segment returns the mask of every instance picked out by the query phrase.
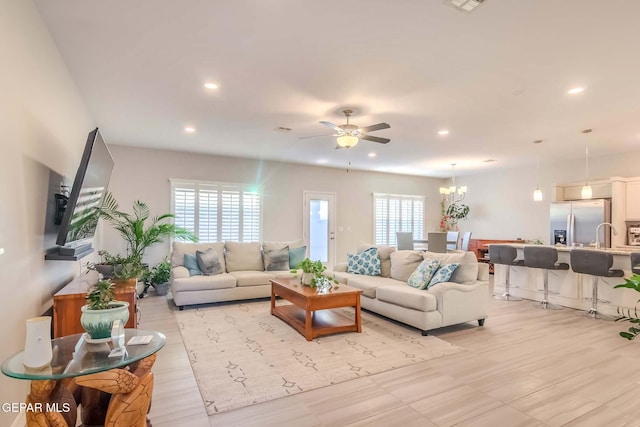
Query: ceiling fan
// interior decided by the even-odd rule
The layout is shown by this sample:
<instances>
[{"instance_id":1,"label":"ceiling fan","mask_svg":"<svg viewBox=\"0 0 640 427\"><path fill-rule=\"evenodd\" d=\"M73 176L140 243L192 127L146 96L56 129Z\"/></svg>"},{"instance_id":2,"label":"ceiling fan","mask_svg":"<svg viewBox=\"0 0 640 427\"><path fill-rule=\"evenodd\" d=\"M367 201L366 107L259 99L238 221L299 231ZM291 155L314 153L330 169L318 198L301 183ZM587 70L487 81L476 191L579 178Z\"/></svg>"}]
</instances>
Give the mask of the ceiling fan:
<instances>
[{"instance_id":1,"label":"ceiling fan","mask_svg":"<svg viewBox=\"0 0 640 427\"><path fill-rule=\"evenodd\" d=\"M369 132L390 128L390 125L386 123L380 123L361 128L355 125L349 123L349 119L353 112L352 110L347 109L343 111L347 119L347 123L342 125L337 125L327 121L318 122L334 130L337 133L331 136L337 136L337 149L342 148L350 148L356 145L359 141L361 139L384 144L390 142L390 139L368 135ZM300 139L307 138L311 138L309 137L303 137ZM325 135L316 135L320 137Z\"/></svg>"}]
</instances>

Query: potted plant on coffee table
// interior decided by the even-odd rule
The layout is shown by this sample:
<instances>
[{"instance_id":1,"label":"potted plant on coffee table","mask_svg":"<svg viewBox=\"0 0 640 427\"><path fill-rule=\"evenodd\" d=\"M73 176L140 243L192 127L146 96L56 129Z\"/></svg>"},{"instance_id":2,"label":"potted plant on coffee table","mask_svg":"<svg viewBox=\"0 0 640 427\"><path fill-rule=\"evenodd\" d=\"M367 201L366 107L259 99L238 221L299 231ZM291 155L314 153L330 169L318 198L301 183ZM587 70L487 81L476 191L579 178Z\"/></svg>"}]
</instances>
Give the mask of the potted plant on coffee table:
<instances>
[{"instance_id":1,"label":"potted plant on coffee table","mask_svg":"<svg viewBox=\"0 0 640 427\"><path fill-rule=\"evenodd\" d=\"M82 312L80 321L88 336L87 341L99 342L103 341L105 342L111 340L111 331L113 326L113 322L119 318L124 326L129 318L129 303L124 301L119 301L115 300L115 292L114 285L110 282L106 280L99 280L87 294L87 304L80 308Z\"/></svg>"},{"instance_id":2,"label":"potted plant on coffee table","mask_svg":"<svg viewBox=\"0 0 640 427\"><path fill-rule=\"evenodd\" d=\"M308 258L306 258L291 271L293 273L297 273L297 270L301 269L302 271L301 284L306 285L313 286L315 282L314 278L322 277L322 273L326 270L326 266L324 266L320 260L313 261Z\"/></svg>"},{"instance_id":3,"label":"potted plant on coffee table","mask_svg":"<svg viewBox=\"0 0 640 427\"><path fill-rule=\"evenodd\" d=\"M171 265L168 260L165 259L157 265L151 269L149 276L149 281L156 291L158 295L166 295L168 290L171 271Z\"/></svg>"}]
</instances>

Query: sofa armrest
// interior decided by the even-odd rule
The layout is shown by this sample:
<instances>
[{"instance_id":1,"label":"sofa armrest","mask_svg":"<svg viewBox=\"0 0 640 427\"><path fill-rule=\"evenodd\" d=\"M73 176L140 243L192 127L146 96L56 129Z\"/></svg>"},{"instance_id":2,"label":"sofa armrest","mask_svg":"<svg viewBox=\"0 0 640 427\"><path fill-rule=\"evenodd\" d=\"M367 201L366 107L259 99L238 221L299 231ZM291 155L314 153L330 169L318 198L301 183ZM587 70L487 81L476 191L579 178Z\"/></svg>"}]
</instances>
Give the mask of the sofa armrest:
<instances>
[{"instance_id":1,"label":"sofa armrest","mask_svg":"<svg viewBox=\"0 0 640 427\"><path fill-rule=\"evenodd\" d=\"M182 266L177 266L172 268L172 275L173 279L183 278L187 278L191 276L190 275L189 271L186 267Z\"/></svg>"},{"instance_id":2,"label":"sofa armrest","mask_svg":"<svg viewBox=\"0 0 640 427\"><path fill-rule=\"evenodd\" d=\"M482 263L478 263L478 274L477 279L480 281L488 281L489 279L489 264L484 262L480 262Z\"/></svg>"},{"instance_id":3,"label":"sofa armrest","mask_svg":"<svg viewBox=\"0 0 640 427\"><path fill-rule=\"evenodd\" d=\"M336 272L346 272L347 270L347 263L339 263L335 265L333 271Z\"/></svg>"},{"instance_id":4,"label":"sofa armrest","mask_svg":"<svg viewBox=\"0 0 640 427\"><path fill-rule=\"evenodd\" d=\"M454 291L454 292L471 293L483 286L488 287L488 282L484 281L478 281L472 284L461 284L453 282L442 282L435 285L429 288L427 292L436 297L437 301L437 308L440 312L443 307L443 298L446 293ZM488 293L487 296L488 299Z\"/></svg>"}]
</instances>

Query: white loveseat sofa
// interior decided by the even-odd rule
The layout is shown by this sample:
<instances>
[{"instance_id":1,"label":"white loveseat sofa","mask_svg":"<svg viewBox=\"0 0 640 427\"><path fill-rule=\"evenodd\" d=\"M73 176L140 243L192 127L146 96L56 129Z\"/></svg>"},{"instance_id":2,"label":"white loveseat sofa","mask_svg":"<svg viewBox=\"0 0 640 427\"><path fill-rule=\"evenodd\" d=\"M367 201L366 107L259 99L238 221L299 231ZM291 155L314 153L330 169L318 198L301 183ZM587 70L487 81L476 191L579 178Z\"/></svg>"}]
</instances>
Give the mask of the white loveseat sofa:
<instances>
[{"instance_id":1,"label":"white loveseat sofa","mask_svg":"<svg viewBox=\"0 0 640 427\"><path fill-rule=\"evenodd\" d=\"M327 275L333 275L338 281L362 290L361 306L368 310L420 329L423 335L427 335L427 331L442 327L476 320L481 327L488 314L490 298L488 264L478 263L474 253L470 252L437 253L405 250L397 251L393 247L377 246L381 264L381 276L370 276L347 273L347 264L339 264ZM407 281L413 272L424 259L438 259L443 264L460 263L448 282L437 283L425 291L408 286ZM358 248L359 253L374 245L364 244Z\"/></svg>"},{"instance_id":2,"label":"white loveseat sofa","mask_svg":"<svg viewBox=\"0 0 640 427\"><path fill-rule=\"evenodd\" d=\"M174 301L181 311L185 305L190 305L228 301L270 297L271 293L270 279L296 276L289 269L277 271L266 271L263 259L263 251L282 248L286 246L291 249L304 247L303 240L298 240L291 242L239 243L235 242L209 243L190 243L174 242L171 255L172 272L171 277L171 290ZM218 254L223 273L212 275L191 275L189 271L184 265L184 254L196 255L196 251L204 251L213 247Z\"/></svg>"}]
</instances>

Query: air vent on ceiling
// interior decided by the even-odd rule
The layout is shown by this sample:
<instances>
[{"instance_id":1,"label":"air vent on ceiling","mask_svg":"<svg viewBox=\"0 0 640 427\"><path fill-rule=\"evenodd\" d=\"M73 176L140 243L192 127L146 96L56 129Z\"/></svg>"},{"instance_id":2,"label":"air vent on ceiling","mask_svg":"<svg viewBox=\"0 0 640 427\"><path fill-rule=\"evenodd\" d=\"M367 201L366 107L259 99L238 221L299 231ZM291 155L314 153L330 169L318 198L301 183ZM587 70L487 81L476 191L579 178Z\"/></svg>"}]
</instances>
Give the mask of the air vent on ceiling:
<instances>
[{"instance_id":1,"label":"air vent on ceiling","mask_svg":"<svg viewBox=\"0 0 640 427\"><path fill-rule=\"evenodd\" d=\"M483 0L448 0L446 1L459 10L466 12L470 12L485 1Z\"/></svg>"},{"instance_id":2,"label":"air vent on ceiling","mask_svg":"<svg viewBox=\"0 0 640 427\"><path fill-rule=\"evenodd\" d=\"M483 160L482 162L487 163L491 163L497 161L494 159L485 159L487 160Z\"/></svg>"},{"instance_id":3,"label":"air vent on ceiling","mask_svg":"<svg viewBox=\"0 0 640 427\"><path fill-rule=\"evenodd\" d=\"M282 126L277 126L273 129L278 132L288 133L292 131L292 128L290 128Z\"/></svg>"}]
</instances>

